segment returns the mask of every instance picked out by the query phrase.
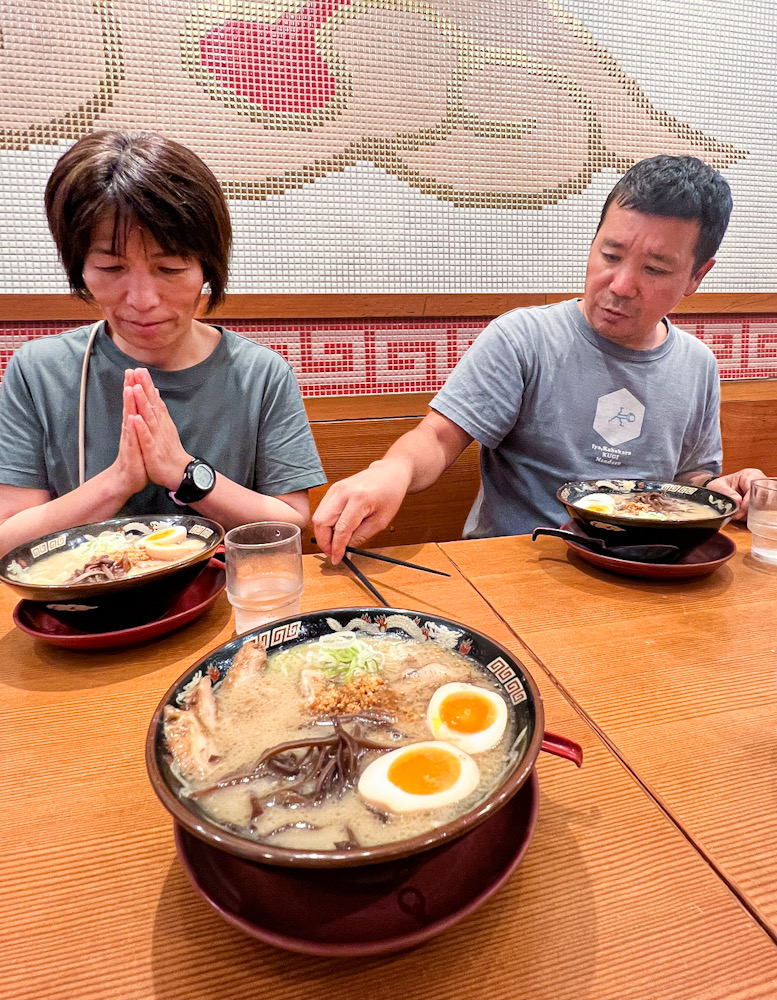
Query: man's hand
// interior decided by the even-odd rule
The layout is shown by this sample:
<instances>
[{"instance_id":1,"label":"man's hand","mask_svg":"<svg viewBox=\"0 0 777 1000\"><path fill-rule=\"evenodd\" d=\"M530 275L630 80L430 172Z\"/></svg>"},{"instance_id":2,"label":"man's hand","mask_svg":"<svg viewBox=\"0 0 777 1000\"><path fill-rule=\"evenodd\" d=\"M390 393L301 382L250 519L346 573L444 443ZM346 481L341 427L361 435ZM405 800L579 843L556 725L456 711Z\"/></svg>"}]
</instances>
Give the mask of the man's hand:
<instances>
[{"instance_id":1,"label":"man's hand","mask_svg":"<svg viewBox=\"0 0 777 1000\"><path fill-rule=\"evenodd\" d=\"M318 545L330 558L333 564L339 563L345 552L345 547L352 542L359 544L386 527L398 511L410 485L411 474L401 461L383 459L373 463L366 469L348 478L333 484L319 505L313 517L313 524Z\"/></svg>"},{"instance_id":2,"label":"man's hand","mask_svg":"<svg viewBox=\"0 0 777 1000\"><path fill-rule=\"evenodd\" d=\"M314 514L313 523L318 544L335 565L342 559L346 546L352 541L358 545L387 526L395 516L407 492L420 492L433 484L474 439L450 419L432 409L418 425L397 440L382 459L371 464L367 469L337 483L331 487Z\"/></svg>"},{"instance_id":3,"label":"man's hand","mask_svg":"<svg viewBox=\"0 0 777 1000\"><path fill-rule=\"evenodd\" d=\"M749 499L749 490L752 480L767 478L763 471L753 468L748 468L712 480L706 485L709 489L723 494L738 502L740 506L732 520L746 520Z\"/></svg>"}]
</instances>

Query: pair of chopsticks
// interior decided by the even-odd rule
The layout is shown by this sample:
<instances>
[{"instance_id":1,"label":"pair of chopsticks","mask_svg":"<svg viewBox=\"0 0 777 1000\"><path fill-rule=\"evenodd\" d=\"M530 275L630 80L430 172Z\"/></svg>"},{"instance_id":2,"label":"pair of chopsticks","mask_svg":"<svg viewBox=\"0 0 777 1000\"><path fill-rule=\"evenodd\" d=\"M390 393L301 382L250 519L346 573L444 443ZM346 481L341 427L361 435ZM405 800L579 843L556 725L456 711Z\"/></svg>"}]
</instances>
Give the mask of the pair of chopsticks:
<instances>
[{"instance_id":1,"label":"pair of chopsticks","mask_svg":"<svg viewBox=\"0 0 777 1000\"><path fill-rule=\"evenodd\" d=\"M346 553L361 556L442 576L451 577L448 573L410 562L387 556L374 553L346 545ZM372 583L355 565L348 555L343 555L342 562L378 600L383 606L392 607L376 587Z\"/></svg>"},{"instance_id":2,"label":"pair of chopsticks","mask_svg":"<svg viewBox=\"0 0 777 1000\"><path fill-rule=\"evenodd\" d=\"M407 567L426 572L447 577L451 577L449 573L430 568L422 565L375 553L346 545L346 552L401 566Z\"/></svg>"},{"instance_id":3,"label":"pair of chopsticks","mask_svg":"<svg viewBox=\"0 0 777 1000\"><path fill-rule=\"evenodd\" d=\"M388 607L392 606L380 592L362 572L358 569L347 555L344 555L341 561L377 599L383 606Z\"/></svg>"}]
</instances>

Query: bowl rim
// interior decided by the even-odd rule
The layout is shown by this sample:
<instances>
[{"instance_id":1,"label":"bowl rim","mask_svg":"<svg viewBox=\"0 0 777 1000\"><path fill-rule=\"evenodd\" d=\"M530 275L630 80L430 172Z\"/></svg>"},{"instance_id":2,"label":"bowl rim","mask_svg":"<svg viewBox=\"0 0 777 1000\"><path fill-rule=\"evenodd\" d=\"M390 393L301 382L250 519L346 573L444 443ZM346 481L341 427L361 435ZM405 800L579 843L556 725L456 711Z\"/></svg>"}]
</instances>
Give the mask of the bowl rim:
<instances>
[{"instance_id":1,"label":"bowl rim","mask_svg":"<svg viewBox=\"0 0 777 1000\"><path fill-rule=\"evenodd\" d=\"M662 530L674 526L690 529L707 525L723 526L738 510L738 504L730 497L704 486L698 486L672 481L633 478L613 479L595 479L571 480L561 485L556 492L556 498L567 510L571 516L582 515L584 520L599 519L623 526L649 530L653 526ZM578 502L562 498L562 491L572 488L583 489L589 488L591 493L609 493L614 495L663 491L668 487L674 487L671 493L682 493L687 499L699 502L696 498L700 492L713 497L732 509L722 513L710 508L708 516L691 519L659 521L590 511L578 506ZM624 488L611 488L621 483ZM583 499L585 493L578 499Z\"/></svg>"},{"instance_id":2,"label":"bowl rim","mask_svg":"<svg viewBox=\"0 0 777 1000\"><path fill-rule=\"evenodd\" d=\"M224 529L219 523L209 518L194 514L175 513L169 515L147 514L111 518L60 529L19 544L0 558L0 582L8 586L24 599L45 602L75 599L87 599L92 595L111 593L153 582L191 567L210 558L223 541ZM166 564L147 573L106 582L96 582L70 585L30 583L7 576L7 568L15 560L41 545L48 545L69 533L94 534L135 523L155 522L177 524L187 522L187 536L192 526L209 527L214 533L213 539L206 542L204 549L179 562ZM55 550L51 550L45 554L54 554ZM41 595L33 597L33 593Z\"/></svg>"},{"instance_id":3,"label":"bowl rim","mask_svg":"<svg viewBox=\"0 0 777 1000\"><path fill-rule=\"evenodd\" d=\"M479 825L511 799L532 773L544 737L544 712L542 698L538 685L521 660L503 645L486 634L453 619L420 610L363 605L356 607L327 608L287 617L235 637L209 651L177 678L160 700L152 716L147 732L145 752L147 770L153 788L161 803L181 826L210 845L250 861L295 868L333 868L375 864L400 859L440 845L445 840L454 839ZM163 713L165 708L198 671L206 670L208 661L231 644L236 643L235 651L263 632L283 628L306 619L319 619L334 615L361 616L366 612L372 614L403 615L414 618L421 617L459 629L492 645L509 666L518 674L533 716L533 729L524 752L508 775L487 795L466 812L449 822L412 838L358 850L334 851L292 849L251 840L191 811L171 789L159 765L158 754L163 752Z\"/></svg>"}]
</instances>

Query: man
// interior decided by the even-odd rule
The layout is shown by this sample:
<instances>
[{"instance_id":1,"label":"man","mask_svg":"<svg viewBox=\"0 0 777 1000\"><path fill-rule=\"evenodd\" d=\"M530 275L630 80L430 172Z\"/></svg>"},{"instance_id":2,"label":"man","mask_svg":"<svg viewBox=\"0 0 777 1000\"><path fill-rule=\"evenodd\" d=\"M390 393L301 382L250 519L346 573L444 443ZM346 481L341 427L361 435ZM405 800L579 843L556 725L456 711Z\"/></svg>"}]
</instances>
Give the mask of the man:
<instances>
[{"instance_id":1,"label":"man","mask_svg":"<svg viewBox=\"0 0 777 1000\"><path fill-rule=\"evenodd\" d=\"M528 533L537 525L559 524L567 515L554 496L559 485L572 479L646 478L706 485L739 501L744 515L750 481L765 474L753 468L721 477L722 451L719 424L719 379L714 355L702 342L664 319L682 297L691 295L712 267L731 212L731 192L722 175L694 157L661 155L641 161L624 175L607 198L589 254L583 298L543 307L515 310L494 320L469 349L431 404L431 412L367 469L332 486L313 517L318 544L337 563L352 537L356 545L389 524L407 492L419 492L432 484L475 438L481 445L481 490L465 525L465 537Z\"/></svg>"}]
</instances>

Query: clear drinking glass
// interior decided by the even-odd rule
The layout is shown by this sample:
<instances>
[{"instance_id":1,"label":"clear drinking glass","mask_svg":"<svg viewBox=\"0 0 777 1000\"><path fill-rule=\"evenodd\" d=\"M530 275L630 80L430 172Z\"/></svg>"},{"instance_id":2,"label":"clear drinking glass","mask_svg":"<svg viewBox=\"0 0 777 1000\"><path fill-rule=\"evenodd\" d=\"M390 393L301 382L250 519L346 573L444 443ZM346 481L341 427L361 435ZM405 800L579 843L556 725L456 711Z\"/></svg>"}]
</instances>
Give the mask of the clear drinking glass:
<instances>
[{"instance_id":1,"label":"clear drinking glass","mask_svg":"<svg viewBox=\"0 0 777 1000\"><path fill-rule=\"evenodd\" d=\"M765 562L777 565L777 478L754 480L750 485L747 523L751 534L751 553L753 557Z\"/></svg>"},{"instance_id":2,"label":"clear drinking glass","mask_svg":"<svg viewBox=\"0 0 777 1000\"><path fill-rule=\"evenodd\" d=\"M299 613L299 600L303 590L303 578L301 532L298 526L283 522L267 521L238 526L225 534L227 594L235 613L235 627L238 634L258 627L270 621Z\"/></svg>"}]
</instances>

